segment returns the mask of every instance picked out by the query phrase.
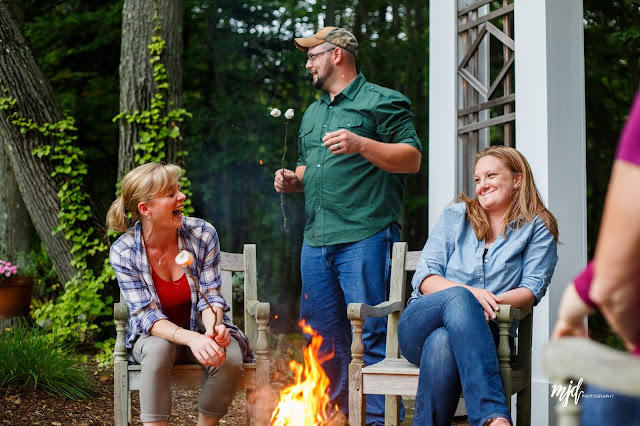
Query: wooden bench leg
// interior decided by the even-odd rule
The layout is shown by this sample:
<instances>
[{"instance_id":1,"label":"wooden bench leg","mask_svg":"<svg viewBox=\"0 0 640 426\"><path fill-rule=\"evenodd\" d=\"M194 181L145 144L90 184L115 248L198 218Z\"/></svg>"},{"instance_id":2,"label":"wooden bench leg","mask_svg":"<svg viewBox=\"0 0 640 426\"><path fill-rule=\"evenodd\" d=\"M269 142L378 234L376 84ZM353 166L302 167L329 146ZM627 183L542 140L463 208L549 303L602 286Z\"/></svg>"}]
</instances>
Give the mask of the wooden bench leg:
<instances>
[{"instance_id":1,"label":"wooden bench leg","mask_svg":"<svg viewBox=\"0 0 640 426\"><path fill-rule=\"evenodd\" d=\"M400 426L400 417L401 397L393 395L386 395L385 398L385 426Z\"/></svg>"},{"instance_id":2,"label":"wooden bench leg","mask_svg":"<svg viewBox=\"0 0 640 426\"><path fill-rule=\"evenodd\" d=\"M362 383L362 369L364 366L363 358L364 348L362 341L362 327L365 320L350 320L353 328L352 353L352 360L349 366L349 422L350 426L363 426L366 424L365 417L365 404Z\"/></svg>"},{"instance_id":3,"label":"wooden bench leg","mask_svg":"<svg viewBox=\"0 0 640 426\"><path fill-rule=\"evenodd\" d=\"M128 387L127 361L116 361L114 367L114 420L115 426L128 426L131 421L131 412L130 393Z\"/></svg>"}]
</instances>

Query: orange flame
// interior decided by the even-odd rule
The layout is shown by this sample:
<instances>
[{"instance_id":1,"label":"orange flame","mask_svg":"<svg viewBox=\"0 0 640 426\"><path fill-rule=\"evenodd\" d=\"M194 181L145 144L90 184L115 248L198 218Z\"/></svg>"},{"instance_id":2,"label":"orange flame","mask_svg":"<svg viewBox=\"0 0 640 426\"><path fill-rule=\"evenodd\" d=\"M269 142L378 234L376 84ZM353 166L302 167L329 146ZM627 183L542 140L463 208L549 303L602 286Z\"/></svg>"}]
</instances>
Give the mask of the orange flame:
<instances>
[{"instance_id":1,"label":"orange flame","mask_svg":"<svg viewBox=\"0 0 640 426\"><path fill-rule=\"evenodd\" d=\"M328 387L330 382L320 364L333 357L333 352L322 358L318 358L318 352L323 341L323 337L317 334L303 319L300 324L304 332L312 335L311 342L304 351L304 367L293 360L289 362L289 367L295 374L296 383L280 391L280 398L271 418L271 426L311 426L325 423L328 419L327 414L327 408L329 404Z\"/></svg>"}]
</instances>

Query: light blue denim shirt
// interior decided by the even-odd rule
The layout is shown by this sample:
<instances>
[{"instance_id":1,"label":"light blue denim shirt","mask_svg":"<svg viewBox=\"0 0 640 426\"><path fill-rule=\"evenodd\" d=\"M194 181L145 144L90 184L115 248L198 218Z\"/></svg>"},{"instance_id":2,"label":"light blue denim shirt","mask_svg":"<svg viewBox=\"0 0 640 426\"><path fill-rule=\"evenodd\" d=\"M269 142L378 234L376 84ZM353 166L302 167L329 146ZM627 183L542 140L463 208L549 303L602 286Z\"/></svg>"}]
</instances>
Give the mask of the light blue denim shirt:
<instances>
[{"instance_id":1,"label":"light blue denim shirt","mask_svg":"<svg viewBox=\"0 0 640 426\"><path fill-rule=\"evenodd\" d=\"M505 240L501 234L490 247L483 261L485 240L478 240L470 223L466 217L466 205L462 203L454 203L445 208L427 241L420 256L412 282L413 292L408 303L417 298L423 296L419 291L419 286L425 278L431 275L438 275L457 283L486 289L497 295L518 287L528 288L535 296L537 304L544 295L552 277L557 260L557 241L539 217L517 229L507 229Z\"/></svg>"}]
</instances>

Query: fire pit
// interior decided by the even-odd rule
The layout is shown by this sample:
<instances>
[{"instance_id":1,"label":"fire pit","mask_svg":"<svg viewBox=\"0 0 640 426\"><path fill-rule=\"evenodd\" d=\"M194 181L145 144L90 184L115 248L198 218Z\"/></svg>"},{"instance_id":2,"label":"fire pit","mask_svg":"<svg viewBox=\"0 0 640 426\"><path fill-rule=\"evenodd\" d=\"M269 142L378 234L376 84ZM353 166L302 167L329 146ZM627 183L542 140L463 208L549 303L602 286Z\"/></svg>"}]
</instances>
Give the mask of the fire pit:
<instances>
[{"instance_id":1,"label":"fire pit","mask_svg":"<svg viewBox=\"0 0 640 426\"><path fill-rule=\"evenodd\" d=\"M333 357L333 352L321 358L318 353L324 337L318 334L302 320L300 324L304 332L312 335L311 343L303 351L304 365L301 365L294 360L289 362L289 367L295 374L295 383L281 390L279 401L271 417L271 426L329 426L348 425L347 419L337 406L331 408L329 397L327 392L330 382L321 365L325 361Z\"/></svg>"}]
</instances>

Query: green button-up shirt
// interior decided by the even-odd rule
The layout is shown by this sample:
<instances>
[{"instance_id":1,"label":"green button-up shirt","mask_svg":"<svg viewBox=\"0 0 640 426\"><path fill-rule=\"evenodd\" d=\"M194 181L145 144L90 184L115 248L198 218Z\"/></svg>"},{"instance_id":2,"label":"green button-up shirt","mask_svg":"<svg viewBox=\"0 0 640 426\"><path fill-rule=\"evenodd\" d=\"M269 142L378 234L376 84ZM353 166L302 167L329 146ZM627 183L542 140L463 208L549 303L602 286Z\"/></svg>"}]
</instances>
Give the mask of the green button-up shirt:
<instances>
[{"instance_id":1,"label":"green button-up shirt","mask_svg":"<svg viewBox=\"0 0 640 426\"><path fill-rule=\"evenodd\" d=\"M414 127L410 101L399 92L367 82L362 73L332 101L327 92L308 108L303 118L298 139L299 158L297 164L306 166L304 177L305 209L307 220L303 237L310 246L320 246L360 241L400 220L406 175L386 172L371 163L359 154L334 155L323 144L322 139L325 133L345 128L359 135L384 143L406 143L422 151L422 146Z\"/></svg>"}]
</instances>

